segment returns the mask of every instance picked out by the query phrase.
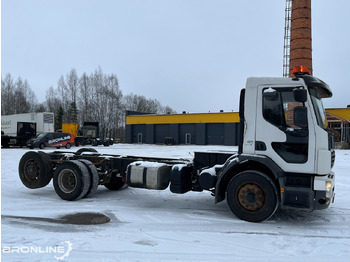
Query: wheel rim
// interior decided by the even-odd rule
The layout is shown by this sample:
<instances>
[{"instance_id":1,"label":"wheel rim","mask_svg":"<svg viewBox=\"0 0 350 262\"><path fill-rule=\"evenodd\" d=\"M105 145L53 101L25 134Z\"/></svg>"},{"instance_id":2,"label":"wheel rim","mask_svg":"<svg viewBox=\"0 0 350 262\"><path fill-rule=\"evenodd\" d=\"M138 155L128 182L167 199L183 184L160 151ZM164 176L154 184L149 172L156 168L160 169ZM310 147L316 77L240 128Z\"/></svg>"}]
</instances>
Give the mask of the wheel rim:
<instances>
[{"instance_id":1,"label":"wheel rim","mask_svg":"<svg viewBox=\"0 0 350 262\"><path fill-rule=\"evenodd\" d=\"M239 188L237 195L238 202L242 208L246 209L248 211L252 211L252 212L260 210L264 205L265 203L265 195L263 190L256 184L246 184Z\"/></svg>"},{"instance_id":2,"label":"wheel rim","mask_svg":"<svg viewBox=\"0 0 350 262\"><path fill-rule=\"evenodd\" d=\"M24 170L24 175L28 180L33 181L37 179L38 179L40 171L39 165L38 164L35 160L31 159L25 163Z\"/></svg>"},{"instance_id":3,"label":"wheel rim","mask_svg":"<svg viewBox=\"0 0 350 262\"><path fill-rule=\"evenodd\" d=\"M77 178L75 174L72 170L68 169L65 169L61 171L58 177L58 185L62 192L63 191L65 193L69 193L73 192L77 185Z\"/></svg>"}]
</instances>

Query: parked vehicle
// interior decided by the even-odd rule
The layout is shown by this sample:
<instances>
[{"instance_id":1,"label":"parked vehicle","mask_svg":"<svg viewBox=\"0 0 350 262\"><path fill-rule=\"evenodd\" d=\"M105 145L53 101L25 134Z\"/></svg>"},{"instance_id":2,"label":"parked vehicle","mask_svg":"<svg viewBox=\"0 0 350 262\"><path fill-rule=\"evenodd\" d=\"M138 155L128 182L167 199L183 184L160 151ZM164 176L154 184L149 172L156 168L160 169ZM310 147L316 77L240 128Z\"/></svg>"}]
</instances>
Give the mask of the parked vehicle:
<instances>
[{"instance_id":1,"label":"parked vehicle","mask_svg":"<svg viewBox=\"0 0 350 262\"><path fill-rule=\"evenodd\" d=\"M77 133L78 133L76 137L75 138L75 144L76 146L85 145L91 145L96 146L101 145L108 146L113 144L113 139L108 138L104 139L103 140L100 136L99 122L84 122L83 126L81 128ZM67 125L67 129L69 127L71 128L72 123L71 125ZM62 131L64 131L63 129L62 127Z\"/></svg>"},{"instance_id":2,"label":"parked vehicle","mask_svg":"<svg viewBox=\"0 0 350 262\"><path fill-rule=\"evenodd\" d=\"M258 222L268 219L274 214L278 207L302 209L309 211L328 208L334 200L335 175L332 169L335 160L334 141L333 135L328 128L321 99L332 97L332 92L328 85L319 79L308 74L307 68L300 67L294 70L295 78L270 78L264 77L248 78L246 84L240 95L240 139L238 152L227 153L219 152L195 152L194 160L155 158L100 154L92 148L83 148L74 153L68 152L29 152L23 155L19 163L19 175L22 182L27 188L39 188L47 185L52 178L55 191L59 197L65 200L77 200L95 193L98 185L103 185L112 191L120 189L126 184L131 187L161 190L170 187L170 192L182 194L191 191L209 190L215 198L215 203L226 200L231 211L239 218L247 221Z\"/></svg>"},{"instance_id":3,"label":"parked vehicle","mask_svg":"<svg viewBox=\"0 0 350 262\"><path fill-rule=\"evenodd\" d=\"M74 145L74 137L71 133L51 132L50 133L46 133L40 134L35 138L29 139L27 142L27 147L32 148L30 149L37 148L43 149L46 147L55 147L57 148L64 147L68 149L70 148L73 143Z\"/></svg>"},{"instance_id":4,"label":"parked vehicle","mask_svg":"<svg viewBox=\"0 0 350 262\"><path fill-rule=\"evenodd\" d=\"M29 113L23 114L5 115L1 116L1 128L2 134L1 141L2 147L19 146L26 146L26 142L30 139L41 133L54 131L54 113L45 112L43 113Z\"/></svg>"}]
</instances>

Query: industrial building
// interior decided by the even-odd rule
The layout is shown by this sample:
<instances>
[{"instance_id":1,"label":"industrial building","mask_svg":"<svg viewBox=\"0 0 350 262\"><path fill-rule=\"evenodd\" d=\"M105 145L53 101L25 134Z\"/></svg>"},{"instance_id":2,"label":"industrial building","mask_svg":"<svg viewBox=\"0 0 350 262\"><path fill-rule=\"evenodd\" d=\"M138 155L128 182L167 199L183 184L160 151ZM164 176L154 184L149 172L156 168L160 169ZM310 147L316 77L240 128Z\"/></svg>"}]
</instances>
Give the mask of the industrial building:
<instances>
[{"instance_id":1,"label":"industrial building","mask_svg":"<svg viewBox=\"0 0 350 262\"><path fill-rule=\"evenodd\" d=\"M187 114L147 115L137 115L137 113L128 111L126 118L126 143L133 143L162 144L185 144L208 145L238 145L239 119L238 113L222 113Z\"/></svg>"}]
</instances>

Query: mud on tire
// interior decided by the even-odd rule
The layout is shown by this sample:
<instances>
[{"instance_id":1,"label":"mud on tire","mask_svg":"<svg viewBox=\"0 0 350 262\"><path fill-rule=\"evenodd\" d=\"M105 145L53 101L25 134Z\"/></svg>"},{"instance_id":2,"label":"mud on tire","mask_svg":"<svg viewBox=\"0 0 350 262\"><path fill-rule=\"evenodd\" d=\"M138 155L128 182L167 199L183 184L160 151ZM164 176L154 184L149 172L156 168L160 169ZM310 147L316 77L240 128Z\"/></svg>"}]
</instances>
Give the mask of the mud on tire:
<instances>
[{"instance_id":1,"label":"mud on tire","mask_svg":"<svg viewBox=\"0 0 350 262\"><path fill-rule=\"evenodd\" d=\"M45 187L51 180L53 174L53 170L50 162L50 158L45 153L40 151L38 152L28 151L30 152L25 153L20 160L18 170L20 178L22 182L27 188L34 189Z\"/></svg>"}]
</instances>

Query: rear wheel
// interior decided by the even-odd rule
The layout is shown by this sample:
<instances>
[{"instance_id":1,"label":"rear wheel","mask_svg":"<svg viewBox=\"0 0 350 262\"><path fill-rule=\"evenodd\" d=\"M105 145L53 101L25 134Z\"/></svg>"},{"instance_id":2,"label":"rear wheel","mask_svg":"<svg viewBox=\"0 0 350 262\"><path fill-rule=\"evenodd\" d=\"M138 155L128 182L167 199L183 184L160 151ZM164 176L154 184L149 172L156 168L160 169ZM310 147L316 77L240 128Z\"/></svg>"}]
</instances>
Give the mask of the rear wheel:
<instances>
[{"instance_id":1,"label":"rear wheel","mask_svg":"<svg viewBox=\"0 0 350 262\"><path fill-rule=\"evenodd\" d=\"M50 161L50 158L43 152L34 152L30 151L25 153L20 160L18 169L20 178L23 184L27 187L33 189L44 187L49 183L52 177L53 171Z\"/></svg>"},{"instance_id":2,"label":"rear wheel","mask_svg":"<svg viewBox=\"0 0 350 262\"><path fill-rule=\"evenodd\" d=\"M239 218L251 222L260 222L269 218L274 214L278 206L278 198L276 186L270 177L260 171L249 170L240 173L233 177L229 183L227 189L227 201L231 211Z\"/></svg>"},{"instance_id":3,"label":"rear wheel","mask_svg":"<svg viewBox=\"0 0 350 262\"><path fill-rule=\"evenodd\" d=\"M87 168L89 172L90 180L91 183L88 191L84 197L91 196L95 194L97 190L99 183L99 177L98 172L96 168L91 161L84 159L77 160L84 164Z\"/></svg>"},{"instance_id":4,"label":"rear wheel","mask_svg":"<svg viewBox=\"0 0 350 262\"><path fill-rule=\"evenodd\" d=\"M69 143L67 143L65 147L67 148L65 149L70 149L71 148L71 144Z\"/></svg>"},{"instance_id":5,"label":"rear wheel","mask_svg":"<svg viewBox=\"0 0 350 262\"><path fill-rule=\"evenodd\" d=\"M77 160L71 160L66 162L61 163L56 169L53 175L53 181L54 187L56 192L62 199L71 201L72 200L76 200L80 199L85 196L90 188L91 182L89 172L87 168L84 164Z\"/></svg>"}]
</instances>

